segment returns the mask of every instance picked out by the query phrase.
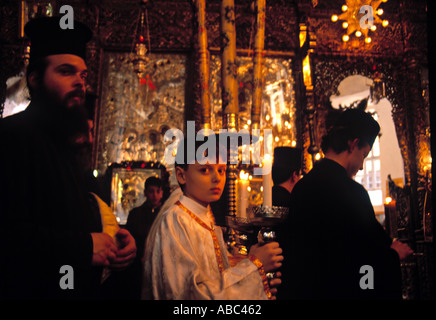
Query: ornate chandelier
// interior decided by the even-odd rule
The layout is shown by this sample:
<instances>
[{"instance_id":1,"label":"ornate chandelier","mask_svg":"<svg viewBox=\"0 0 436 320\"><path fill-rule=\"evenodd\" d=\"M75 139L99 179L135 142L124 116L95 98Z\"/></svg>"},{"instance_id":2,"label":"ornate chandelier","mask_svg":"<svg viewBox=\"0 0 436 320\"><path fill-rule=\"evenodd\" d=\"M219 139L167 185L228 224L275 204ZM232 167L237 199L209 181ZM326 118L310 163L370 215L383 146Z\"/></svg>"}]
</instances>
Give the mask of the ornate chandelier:
<instances>
[{"instance_id":1,"label":"ornate chandelier","mask_svg":"<svg viewBox=\"0 0 436 320\"><path fill-rule=\"evenodd\" d=\"M342 27L347 30L346 34L342 36L342 40L345 42L349 41L350 35L354 34L358 38L364 36L364 41L369 44L372 40L369 35L369 31L375 32L377 30L376 23L380 24L384 27L388 26L389 22L380 18L383 14L383 9L378 8L381 3L389 1L387 0L346 0L346 4L342 6L343 13L339 15L332 15L331 20L336 23L339 20L343 21Z\"/></svg>"},{"instance_id":2,"label":"ornate chandelier","mask_svg":"<svg viewBox=\"0 0 436 320\"><path fill-rule=\"evenodd\" d=\"M148 0L141 0L140 4L139 27L137 31L137 35L134 37L135 45L134 43L136 56L133 62L135 71L139 78L141 84L145 84L147 80L145 76L147 63L148 63L149 59L146 52L150 53L150 43L149 30L147 10L147 6ZM147 35L148 45L148 51L145 41L145 34ZM147 24L145 29L144 21Z\"/></svg>"}]
</instances>

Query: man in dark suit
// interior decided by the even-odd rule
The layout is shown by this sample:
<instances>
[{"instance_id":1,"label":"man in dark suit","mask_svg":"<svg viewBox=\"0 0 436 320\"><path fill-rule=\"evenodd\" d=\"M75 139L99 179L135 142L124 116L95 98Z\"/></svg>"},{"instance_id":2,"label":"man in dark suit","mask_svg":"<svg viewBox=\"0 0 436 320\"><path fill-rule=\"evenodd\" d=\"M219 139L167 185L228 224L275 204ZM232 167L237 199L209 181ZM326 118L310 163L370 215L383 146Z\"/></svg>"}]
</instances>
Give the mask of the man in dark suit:
<instances>
[{"instance_id":1,"label":"man in dark suit","mask_svg":"<svg viewBox=\"0 0 436 320\"><path fill-rule=\"evenodd\" d=\"M351 109L342 113L335 124L323 139L321 146L325 156L310 172L296 184L291 195L290 206L290 216L280 233L281 238L279 242L284 251L285 260L282 273L287 275L287 281L283 281L281 291L283 299L401 299L401 283L400 260L413 253L408 246L398 241L392 241L376 219L367 191L352 178L363 165L363 161L370 151L380 129L379 125L369 114L357 109Z\"/></svg>"},{"instance_id":2,"label":"man in dark suit","mask_svg":"<svg viewBox=\"0 0 436 320\"><path fill-rule=\"evenodd\" d=\"M301 168L301 158L302 152L300 148L286 147L276 147L274 150L274 159L272 167L272 178L274 185L272 189L272 202L273 206L283 206L288 207L291 193L296 183L300 180Z\"/></svg>"}]
</instances>

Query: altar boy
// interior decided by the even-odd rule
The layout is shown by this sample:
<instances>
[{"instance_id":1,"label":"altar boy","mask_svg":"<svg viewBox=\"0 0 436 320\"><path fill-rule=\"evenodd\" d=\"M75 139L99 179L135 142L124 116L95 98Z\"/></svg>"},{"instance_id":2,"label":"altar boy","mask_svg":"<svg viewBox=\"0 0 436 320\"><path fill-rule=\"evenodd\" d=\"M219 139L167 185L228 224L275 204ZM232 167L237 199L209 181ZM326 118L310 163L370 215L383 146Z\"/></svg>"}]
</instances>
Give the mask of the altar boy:
<instances>
[{"instance_id":1,"label":"altar boy","mask_svg":"<svg viewBox=\"0 0 436 320\"><path fill-rule=\"evenodd\" d=\"M221 229L216 226L210 203L219 200L224 188L226 177L226 163L220 155L217 135L208 136L208 139L215 139L215 149L206 149L203 153L197 154L197 150L204 150L205 142L182 140L178 148L175 164L175 174L183 193L177 201L168 210L160 212L153 225L146 245L144 261L144 277L142 299L181 299L186 300L215 299L219 300L234 299L275 299L276 287L282 281L278 278L269 282L265 274L280 268L283 258L277 241L263 246L254 245L251 249L248 256L240 258L237 263L230 263L228 258L232 258L226 248ZM187 152L189 142L195 144L196 161L188 162L192 154Z\"/></svg>"}]
</instances>

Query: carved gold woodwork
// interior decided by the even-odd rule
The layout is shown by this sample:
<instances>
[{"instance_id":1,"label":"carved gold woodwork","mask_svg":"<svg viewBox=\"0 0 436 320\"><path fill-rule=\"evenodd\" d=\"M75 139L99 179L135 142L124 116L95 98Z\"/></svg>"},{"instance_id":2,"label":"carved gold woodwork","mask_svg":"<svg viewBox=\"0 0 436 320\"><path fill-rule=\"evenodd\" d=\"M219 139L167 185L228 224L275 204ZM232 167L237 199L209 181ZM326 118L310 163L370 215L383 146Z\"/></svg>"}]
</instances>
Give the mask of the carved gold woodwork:
<instances>
[{"instance_id":1,"label":"carved gold woodwork","mask_svg":"<svg viewBox=\"0 0 436 320\"><path fill-rule=\"evenodd\" d=\"M260 121L262 101L262 91L263 81L262 70L264 49L265 27L265 0L257 0L255 7L255 13L256 17L255 30L256 30L254 43L253 66L253 91L252 98L251 121L251 129L260 129Z\"/></svg>"},{"instance_id":2,"label":"carved gold woodwork","mask_svg":"<svg viewBox=\"0 0 436 320\"><path fill-rule=\"evenodd\" d=\"M296 117L297 109L294 74L293 73L293 60L288 57L265 57L262 69L263 86L261 100L262 107L260 117L260 128L271 128L274 137L278 137L278 141L273 140L273 147L279 146L294 145L297 143L297 126ZM237 67L237 81L239 85L238 93L239 101L239 112L238 116L239 129L250 129L252 101L253 75L253 58L242 56L238 56L236 61ZM211 55L211 79L212 123L213 128L221 128L225 127L221 121L222 116L220 79L221 61L218 55Z\"/></svg>"},{"instance_id":3,"label":"carved gold woodwork","mask_svg":"<svg viewBox=\"0 0 436 320\"><path fill-rule=\"evenodd\" d=\"M103 172L111 163L120 163L124 161L157 161L166 165L164 159L165 152L164 135L167 130L173 128L183 130L184 124L183 113L185 108L186 62L186 55L170 54L150 54L150 60L146 70L146 84L140 84L133 68L134 55L126 53L105 52L103 57L102 76L102 86L100 106L100 116L98 126L97 157L97 168Z\"/></svg>"},{"instance_id":4,"label":"carved gold woodwork","mask_svg":"<svg viewBox=\"0 0 436 320\"><path fill-rule=\"evenodd\" d=\"M230 129L234 129L238 130L237 116L239 112L237 75L236 54L236 39L235 16L235 6L233 0L223 0L221 3L221 18L220 22L221 28L221 56L222 66L221 70L222 92L223 126L223 128Z\"/></svg>"},{"instance_id":5,"label":"carved gold woodwork","mask_svg":"<svg viewBox=\"0 0 436 320\"><path fill-rule=\"evenodd\" d=\"M210 94L210 56L207 47L208 42L207 41L206 14L206 4L205 0L195 0L196 4L198 24L198 53L200 57L199 60L199 69L200 87L202 118L202 127L205 129L211 129L211 117Z\"/></svg>"}]
</instances>

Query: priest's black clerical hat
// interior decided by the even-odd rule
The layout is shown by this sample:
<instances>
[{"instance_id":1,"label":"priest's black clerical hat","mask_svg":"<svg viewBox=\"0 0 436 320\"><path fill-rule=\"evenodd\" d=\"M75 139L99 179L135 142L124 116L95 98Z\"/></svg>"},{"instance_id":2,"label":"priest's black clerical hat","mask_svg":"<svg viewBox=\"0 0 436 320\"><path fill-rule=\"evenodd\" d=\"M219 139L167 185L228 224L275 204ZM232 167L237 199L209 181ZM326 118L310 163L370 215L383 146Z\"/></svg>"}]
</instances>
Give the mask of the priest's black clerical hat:
<instances>
[{"instance_id":1,"label":"priest's black clerical hat","mask_svg":"<svg viewBox=\"0 0 436 320\"><path fill-rule=\"evenodd\" d=\"M84 24L76 20L75 19L71 29L63 29L60 23L61 17L43 17L30 20L25 26L24 30L26 35L30 38L30 61L51 55L60 54L72 54L80 57L86 61L86 44L92 37L92 31Z\"/></svg>"},{"instance_id":2,"label":"priest's black clerical hat","mask_svg":"<svg viewBox=\"0 0 436 320\"><path fill-rule=\"evenodd\" d=\"M301 168L301 157L302 151L300 148L281 146L283 147L277 147L274 149L274 153L273 166L292 169L297 170Z\"/></svg>"},{"instance_id":3,"label":"priest's black clerical hat","mask_svg":"<svg viewBox=\"0 0 436 320\"><path fill-rule=\"evenodd\" d=\"M274 156L272 168L272 178L275 184L279 184L287 180L291 175L294 171L298 171L301 169L302 161L301 157L302 155L302 151L300 148L281 146L283 147L276 147L274 150Z\"/></svg>"}]
</instances>

